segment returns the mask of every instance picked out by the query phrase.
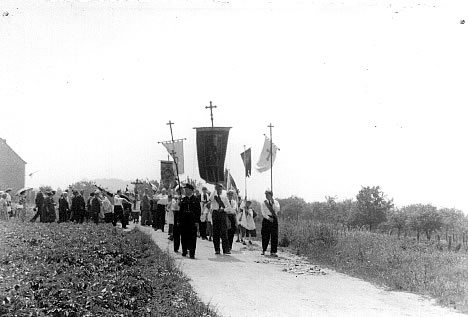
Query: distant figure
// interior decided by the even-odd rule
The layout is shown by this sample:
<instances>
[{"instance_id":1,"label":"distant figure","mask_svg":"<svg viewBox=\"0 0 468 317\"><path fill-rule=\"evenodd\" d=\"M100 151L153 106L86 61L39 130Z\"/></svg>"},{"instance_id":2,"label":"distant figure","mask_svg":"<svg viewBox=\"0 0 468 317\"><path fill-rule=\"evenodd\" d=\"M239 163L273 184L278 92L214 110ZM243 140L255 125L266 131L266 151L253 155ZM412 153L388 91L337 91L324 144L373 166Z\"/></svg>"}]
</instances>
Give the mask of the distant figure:
<instances>
[{"instance_id":1,"label":"distant figure","mask_svg":"<svg viewBox=\"0 0 468 317\"><path fill-rule=\"evenodd\" d=\"M100 191L98 190L96 190L90 203L91 207L91 216L94 223L97 224L99 223L99 216L101 213L101 208Z\"/></svg>"},{"instance_id":2,"label":"distant figure","mask_svg":"<svg viewBox=\"0 0 468 317\"><path fill-rule=\"evenodd\" d=\"M264 256L271 239L270 255L277 258L278 234L278 214L280 211L280 205L278 201L273 198L273 193L269 190L265 190L265 199L261 206L261 210L263 218L262 225L261 233L262 237L262 254Z\"/></svg>"},{"instance_id":3,"label":"distant figure","mask_svg":"<svg viewBox=\"0 0 468 317\"><path fill-rule=\"evenodd\" d=\"M181 241L180 217L180 197L176 195L175 195L172 202L171 207L173 213L174 219L173 232L172 230L173 244L174 252L178 252L180 247Z\"/></svg>"},{"instance_id":4,"label":"distant figure","mask_svg":"<svg viewBox=\"0 0 468 317\"><path fill-rule=\"evenodd\" d=\"M132 212L132 215L133 223L139 223L140 216L141 210L141 202L138 194L135 195L135 200Z\"/></svg>"},{"instance_id":5,"label":"distant figure","mask_svg":"<svg viewBox=\"0 0 468 317\"><path fill-rule=\"evenodd\" d=\"M225 210L229 203L225 195L222 195L223 187L220 183L215 186L215 191L211 195L209 199L211 204L212 210L213 236L213 242L215 250L215 254L220 254L220 239L224 255L231 254L229 244L228 235L227 218Z\"/></svg>"},{"instance_id":6,"label":"distant figure","mask_svg":"<svg viewBox=\"0 0 468 317\"><path fill-rule=\"evenodd\" d=\"M199 198L200 200L201 208L201 212L199 229L202 240L207 240L207 228L209 208L209 199L208 201L209 195L206 187L202 187L202 193Z\"/></svg>"},{"instance_id":7,"label":"distant figure","mask_svg":"<svg viewBox=\"0 0 468 317\"><path fill-rule=\"evenodd\" d=\"M113 224L115 227L118 220L121 222L123 230L124 229L126 229L127 223L126 218L124 215L124 209L123 202L125 199L120 196L121 194L121 190L118 190L116 195L114 195L114 219Z\"/></svg>"},{"instance_id":8,"label":"distant figure","mask_svg":"<svg viewBox=\"0 0 468 317\"><path fill-rule=\"evenodd\" d=\"M8 221L9 219L8 211L7 206L6 193L2 191L1 193L0 191L0 220L4 221Z\"/></svg>"},{"instance_id":9,"label":"distant figure","mask_svg":"<svg viewBox=\"0 0 468 317\"><path fill-rule=\"evenodd\" d=\"M168 239L172 241L173 239L173 234L174 218L174 214L172 208L173 200L173 196L174 195L170 194L168 196L168 203L166 206L166 220L168 224Z\"/></svg>"},{"instance_id":10,"label":"distant figure","mask_svg":"<svg viewBox=\"0 0 468 317\"><path fill-rule=\"evenodd\" d=\"M110 201L107 196L107 195L104 194L102 199L101 202L102 206L102 210L104 214L104 219L105 223L112 223L113 221L113 207Z\"/></svg>"},{"instance_id":11,"label":"distant figure","mask_svg":"<svg viewBox=\"0 0 468 317\"><path fill-rule=\"evenodd\" d=\"M44 197L42 191L39 191L36 195L35 202L36 208L35 206L36 213L30 221L33 222L35 222L38 217L40 218L40 222L44 222L42 220L42 212L44 200Z\"/></svg>"},{"instance_id":12,"label":"distant figure","mask_svg":"<svg viewBox=\"0 0 468 317\"><path fill-rule=\"evenodd\" d=\"M246 201L244 206L241 212L240 220L242 241L245 246L246 244L246 239L248 236L249 244L252 244L251 239L252 236L256 229L256 227L254 219L254 212L251 207L251 201Z\"/></svg>"},{"instance_id":13,"label":"distant figure","mask_svg":"<svg viewBox=\"0 0 468 317\"><path fill-rule=\"evenodd\" d=\"M44 222L48 223L55 222L56 220L55 203L53 199L54 194L55 196L55 191L49 191L47 192L46 193L46 197L44 201L44 215L45 217Z\"/></svg>"},{"instance_id":14,"label":"distant figure","mask_svg":"<svg viewBox=\"0 0 468 317\"><path fill-rule=\"evenodd\" d=\"M10 193L12 190L11 188L7 188L5 192L6 194L7 208L9 216L11 217L13 216L12 205L12 198L10 194Z\"/></svg>"},{"instance_id":15,"label":"distant figure","mask_svg":"<svg viewBox=\"0 0 468 317\"><path fill-rule=\"evenodd\" d=\"M149 190L145 187L144 192L144 193L141 199L141 225L145 226L150 225L151 225L151 204L150 199L148 195Z\"/></svg>"},{"instance_id":16,"label":"distant figure","mask_svg":"<svg viewBox=\"0 0 468 317\"><path fill-rule=\"evenodd\" d=\"M17 217L23 222L25 221L26 217L26 192L22 192L19 196L19 198L17 206Z\"/></svg>"},{"instance_id":17,"label":"distant figure","mask_svg":"<svg viewBox=\"0 0 468 317\"><path fill-rule=\"evenodd\" d=\"M63 222L67 222L69 219L69 210L70 210L67 197L68 196L66 192L63 192L59 200L59 223Z\"/></svg>"},{"instance_id":18,"label":"distant figure","mask_svg":"<svg viewBox=\"0 0 468 317\"><path fill-rule=\"evenodd\" d=\"M85 219L87 222L91 219L92 215L92 207L91 203L94 198L95 193L93 192L91 192L86 202L86 206Z\"/></svg>"},{"instance_id":19,"label":"distant figure","mask_svg":"<svg viewBox=\"0 0 468 317\"><path fill-rule=\"evenodd\" d=\"M73 220L77 223L83 223L84 220L85 206L86 205L84 199L82 195L82 192L75 191L73 192L74 196L72 199L71 209L73 216L72 222Z\"/></svg>"},{"instance_id":20,"label":"distant figure","mask_svg":"<svg viewBox=\"0 0 468 317\"><path fill-rule=\"evenodd\" d=\"M198 222L199 224L201 210L200 203L199 199L193 194L194 187L188 183L185 187L185 197L182 198L180 205L180 210L179 219L181 236L182 252L182 256L186 256L188 252L191 259L195 259L195 254L197 238Z\"/></svg>"},{"instance_id":21,"label":"distant figure","mask_svg":"<svg viewBox=\"0 0 468 317\"><path fill-rule=\"evenodd\" d=\"M168 197L167 192L165 188L163 188L160 194L156 196L157 205L156 210L156 219L153 219L153 221L156 220L155 230L159 230L160 229L163 233L164 231L165 221L166 207L167 203L168 205Z\"/></svg>"}]
</instances>

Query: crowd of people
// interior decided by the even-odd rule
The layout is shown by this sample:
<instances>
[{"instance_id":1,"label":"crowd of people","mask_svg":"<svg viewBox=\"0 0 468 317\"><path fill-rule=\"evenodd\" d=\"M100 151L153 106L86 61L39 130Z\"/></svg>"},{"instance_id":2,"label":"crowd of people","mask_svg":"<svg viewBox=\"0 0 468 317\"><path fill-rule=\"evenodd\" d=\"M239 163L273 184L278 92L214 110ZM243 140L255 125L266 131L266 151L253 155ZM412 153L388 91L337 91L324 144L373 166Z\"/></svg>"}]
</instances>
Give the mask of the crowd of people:
<instances>
[{"instance_id":1,"label":"crowd of people","mask_svg":"<svg viewBox=\"0 0 468 317\"><path fill-rule=\"evenodd\" d=\"M37 193L35 199L35 214L30 221L51 222L70 222L81 223L85 222L106 223L116 226L119 221L125 230L130 221L146 226L150 226L156 231L164 232L167 223L168 237L173 243L174 252L182 251L182 256L188 256L195 259L195 254L197 238L204 240L212 241L215 254L230 255L236 234L237 238L236 242L247 244L252 244L251 238L256 236L256 222L257 212L252 209L252 201L244 200L232 190L226 192L221 184L215 184L215 190L211 194L205 186L200 192L190 184L186 184L183 188L176 190L168 190L163 187L160 191L147 188L143 189L142 194L118 191L114 194L108 191L98 187L85 200L83 191L71 189L63 191L60 196L57 204L54 199L56 192L51 190ZM278 201L274 199L272 191L268 190L264 193L266 199L261 203L262 226L261 230L262 242L262 255L266 254L267 248L271 243L270 256L277 256L278 234L278 215L280 208ZM0 219L7 220L11 211L11 198L10 189L4 192L0 192ZM21 194L17 205L25 210L26 200L24 194ZM55 214L58 208L58 220ZM21 212L24 221L25 212Z\"/></svg>"}]
</instances>

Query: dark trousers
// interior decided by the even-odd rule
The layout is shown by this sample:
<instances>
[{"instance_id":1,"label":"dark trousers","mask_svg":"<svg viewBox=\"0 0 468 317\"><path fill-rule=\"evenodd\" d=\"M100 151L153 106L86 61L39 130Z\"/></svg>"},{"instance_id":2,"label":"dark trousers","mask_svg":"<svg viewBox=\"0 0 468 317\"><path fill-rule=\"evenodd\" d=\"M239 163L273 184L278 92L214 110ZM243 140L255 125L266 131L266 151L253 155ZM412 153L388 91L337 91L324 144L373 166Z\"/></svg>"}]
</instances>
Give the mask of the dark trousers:
<instances>
[{"instance_id":1,"label":"dark trousers","mask_svg":"<svg viewBox=\"0 0 468 317\"><path fill-rule=\"evenodd\" d=\"M64 222L68 221L68 214L67 210L59 210L59 222Z\"/></svg>"},{"instance_id":2,"label":"dark trousers","mask_svg":"<svg viewBox=\"0 0 468 317\"><path fill-rule=\"evenodd\" d=\"M98 224L99 222L99 213L97 212L92 212L92 219L95 224Z\"/></svg>"},{"instance_id":3,"label":"dark trousers","mask_svg":"<svg viewBox=\"0 0 468 317\"><path fill-rule=\"evenodd\" d=\"M74 221L76 221L78 223L83 223L84 221L85 215L85 211L83 210L78 210L80 211L75 211L74 214Z\"/></svg>"},{"instance_id":4,"label":"dark trousers","mask_svg":"<svg viewBox=\"0 0 468 317\"><path fill-rule=\"evenodd\" d=\"M120 221L122 225L122 229L123 227L125 229L128 223L128 217L129 216L125 217L124 212L122 206L114 206L114 214L113 225L116 226L117 221Z\"/></svg>"},{"instance_id":5,"label":"dark trousers","mask_svg":"<svg viewBox=\"0 0 468 317\"><path fill-rule=\"evenodd\" d=\"M181 238L182 250L182 254L187 254L187 250L191 258L195 256L196 243L197 239L197 228L195 224L187 224L183 226L181 226Z\"/></svg>"},{"instance_id":6,"label":"dark trousers","mask_svg":"<svg viewBox=\"0 0 468 317\"><path fill-rule=\"evenodd\" d=\"M178 252L181 242L181 233L180 226L174 225L173 228L173 242L174 252Z\"/></svg>"},{"instance_id":7,"label":"dark trousers","mask_svg":"<svg viewBox=\"0 0 468 317\"><path fill-rule=\"evenodd\" d=\"M213 210L212 214L213 228L213 241L214 247L216 252L220 252L220 238L222 247L224 253L230 251L228 238L227 231L227 224L226 213L223 211Z\"/></svg>"},{"instance_id":8,"label":"dark trousers","mask_svg":"<svg viewBox=\"0 0 468 317\"><path fill-rule=\"evenodd\" d=\"M268 221L270 220L263 219L262 224L261 234L262 236L262 246L264 253L267 249L268 245L271 239L271 246L270 251L271 253L275 253L277 252L278 240L278 222L275 218L273 222Z\"/></svg>"},{"instance_id":9,"label":"dark trousers","mask_svg":"<svg viewBox=\"0 0 468 317\"><path fill-rule=\"evenodd\" d=\"M105 223L112 223L113 221L114 216L112 212L111 214L109 211L109 213L105 213L104 215Z\"/></svg>"},{"instance_id":10,"label":"dark trousers","mask_svg":"<svg viewBox=\"0 0 468 317\"><path fill-rule=\"evenodd\" d=\"M35 222L38 217L40 218L42 212L42 208L38 207L36 207L36 211L37 209L36 213L30 221L33 222Z\"/></svg>"},{"instance_id":11,"label":"dark trousers","mask_svg":"<svg viewBox=\"0 0 468 317\"><path fill-rule=\"evenodd\" d=\"M159 229L161 229L163 233L164 231L165 221L165 217L166 209L165 211L166 206L164 205L159 204L157 205L156 216L156 230Z\"/></svg>"},{"instance_id":12,"label":"dark trousers","mask_svg":"<svg viewBox=\"0 0 468 317\"><path fill-rule=\"evenodd\" d=\"M207 223L206 221L204 222L200 222L199 225L200 237L201 235L202 239L206 240L207 238Z\"/></svg>"},{"instance_id":13,"label":"dark trousers","mask_svg":"<svg viewBox=\"0 0 468 317\"><path fill-rule=\"evenodd\" d=\"M227 230L229 243L229 248L232 249L233 242L236 230L236 218L235 220L236 215L232 214L228 214L227 216L229 220L230 224L230 228Z\"/></svg>"},{"instance_id":14,"label":"dark trousers","mask_svg":"<svg viewBox=\"0 0 468 317\"><path fill-rule=\"evenodd\" d=\"M154 229L156 230L158 229L157 224L158 226L157 221L157 210L153 210L155 209L151 210L151 214L152 222L151 224Z\"/></svg>"}]
</instances>

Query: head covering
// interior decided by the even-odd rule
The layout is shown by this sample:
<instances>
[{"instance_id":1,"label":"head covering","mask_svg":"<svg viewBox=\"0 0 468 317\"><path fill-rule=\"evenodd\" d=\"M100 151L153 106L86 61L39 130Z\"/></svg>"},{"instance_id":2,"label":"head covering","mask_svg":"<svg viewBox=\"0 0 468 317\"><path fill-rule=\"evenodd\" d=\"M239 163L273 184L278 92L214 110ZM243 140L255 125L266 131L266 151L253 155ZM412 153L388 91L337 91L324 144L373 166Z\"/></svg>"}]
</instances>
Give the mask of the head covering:
<instances>
[{"instance_id":1,"label":"head covering","mask_svg":"<svg viewBox=\"0 0 468 317\"><path fill-rule=\"evenodd\" d=\"M234 194L234 191L233 190L229 190L228 189L227 194Z\"/></svg>"},{"instance_id":2,"label":"head covering","mask_svg":"<svg viewBox=\"0 0 468 317\"><path fill-rule=\"evenodd\" d=\"M10 191L12 191L12 188L8 188L4 191L7 193Z\"/></svg>"},{"instance_id":3,"label":"head covering","mask_svg":"<svg viewBox=\"0 0 468 317\"><path fill-rule=\"evenodd\" d=\"M194 188L191 184L187 184L183 187L189 189L193 191L194 189Z\"/></svg>"},{"instance_id":4,"label":"head covering","mask_svg":"<svg viewBox=\"0 0 468 317\"><path fill-rule=\"evenodd\" d=\"M97 191L96 189L94 193L96 194L100 194L100 190L97 189Z\"/></svg>"},{"instance_id":5,"label":"head covering","mask_svg":"<svg viewBox=\"0 0 468 317\"><path fill-rule=\"evenodd\" d=\"M273 192L269 189L268 188L265 192L265 194L268 194L273 195Z\"/></svg>"},{"instance_id":6,"label":"head covering","mask_svg":"<svg viewBox=\"0 0 468 317\"><path fill-rule=\"evenodd\" d=\"M223 185L218 183L218 184L215 185L215 188L219 188L224 189Z\"/></svg>"}]
</instances>

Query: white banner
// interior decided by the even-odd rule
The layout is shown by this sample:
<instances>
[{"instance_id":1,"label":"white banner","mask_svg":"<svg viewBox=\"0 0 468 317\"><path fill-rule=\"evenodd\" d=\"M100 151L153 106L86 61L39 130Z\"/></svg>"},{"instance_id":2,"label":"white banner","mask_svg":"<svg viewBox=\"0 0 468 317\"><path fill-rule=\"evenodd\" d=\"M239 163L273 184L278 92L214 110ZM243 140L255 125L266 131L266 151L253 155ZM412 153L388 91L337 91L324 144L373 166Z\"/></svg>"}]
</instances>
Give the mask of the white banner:
<instances>
[{"instance_id":1,"label":"white banner","mask_svg":"<svg viewBox=\"0 0 468 317\"><path fill-rule=\"evenodd\" d=\"M178 170L178 174L184 174L184 160L183 145L183 141L181 140L179 141L175 141L174 143L170 142L164 143L163 144L166 148L168 152L172 157L176 163L177 165Z\"/></svg>"},{"instance_id":2,"label":"white banner","mask_svg":"<svg viewBox=\"0 0 468 317\"><path fill-rule=\"evenodd\" d=\"M264 172L270 169L275 160L276 156L277 148L275 144L273 143L271 147L271 152L270 149L270 139L266 137L265 136L265 140L263 148L258 161L256 165L256 168L258 172Z\"/></svg>"}]
</instances>

